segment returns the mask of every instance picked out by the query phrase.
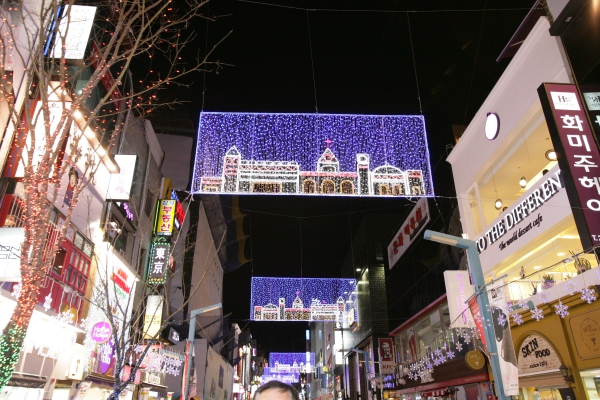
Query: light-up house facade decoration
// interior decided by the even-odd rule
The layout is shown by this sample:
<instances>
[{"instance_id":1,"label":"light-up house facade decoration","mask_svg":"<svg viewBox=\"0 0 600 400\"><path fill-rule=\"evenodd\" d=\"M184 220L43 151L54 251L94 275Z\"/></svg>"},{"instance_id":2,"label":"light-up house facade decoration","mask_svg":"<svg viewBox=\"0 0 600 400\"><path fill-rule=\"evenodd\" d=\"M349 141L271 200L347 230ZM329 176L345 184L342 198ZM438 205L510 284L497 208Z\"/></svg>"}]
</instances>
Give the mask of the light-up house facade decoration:
<instances>
[{"instance_id":1,"label":"light-up house facade decoration","mask_svg":"<svg viewBox=\"0 0 600 400\"><path fill-rule=\"evenodd\" d=\"M251 283L251 319L257 321L263 320L272 321L330 321L335 322L340 326L348 326L357 320L357 303L356 280L352 279L328 278L287 278L253 277Z\"/></svg>"},{"instance_id":2,"label":"light-up house facade decoration","mask_svg":"<svg viewBox=\"0 0 600 400\"><path fill-rule=\"evenodd\" d=\"M315 366L315 353L309 352L304 353L269 353L269 368L268 373L281 375L284 374L297 374L307 372L314 372Z\"/></svg>"},{"instance_id":3,"label":"light-up house facade decoration","mask_svg":"<svg viewBox=\"0 0 600 400\"><path fill-rule=\"evenodd\" d=\"M360 196L433 196L433 191L425 126L423 116L336 115L330 114L272 114L203 112L200 117L192 190L198 193L250 193Z\"/></svg>"}]
</instances>

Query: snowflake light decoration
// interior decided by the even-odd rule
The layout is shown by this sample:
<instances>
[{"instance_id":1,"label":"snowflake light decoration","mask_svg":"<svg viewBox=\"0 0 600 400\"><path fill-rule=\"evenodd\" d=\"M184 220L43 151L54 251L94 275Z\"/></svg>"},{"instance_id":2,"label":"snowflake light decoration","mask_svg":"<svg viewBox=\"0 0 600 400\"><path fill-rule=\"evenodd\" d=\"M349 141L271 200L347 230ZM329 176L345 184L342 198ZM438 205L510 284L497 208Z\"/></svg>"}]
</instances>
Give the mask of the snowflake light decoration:
<instances>
[{"instance_id":1,"label":"snowflake light decoration","mask_svg":"<svg viewBox=\"0 0 600 400\"><path fill-rule=\"evenodd\" d=\"M404 367L402 371L403 373L403 375L407 375L410 371L407 367Z\"/></svg>"},{"instance_id":2,"label":"snowflake light decoration","mask_svg":"<svg viewBox=\"0 0 600 400\"><path fill-rule=\"evenodd\" d=\"M47 311L52 308L51 302L52 304L52 299L51 294L47 294L49 295L45 296L45 301L43 305L44 310Z\"/></svg>"},{"instance_id":3,"label":"snowflake light decoration","mask_svg":"<svg viewBox=\"0 0 600 400\"><path fill-rule=\"evenodd\" d=\"M74 315L68 311L64 311L54 317L55 320L66 324L72 324L74 320Z\"/></svg>"},{"instance_id":4,"label":"snowflake light decoration","mask_svg":"<svg viewBox=\"0 0 600 400\"><path fill-rule=\"evenodd\" d=\"M524 299L520 299L518 303L519 307L526 311L529 310L529 306L528 302Z\"/></svg>"},{"instance_id":5,"label":"snowflake light decoration","mask_svg":"<svg viewBox=\"0 0 600 400\"><path fill-rule=\"evenodd\" d=\"M545 291L541 291L540 294L540 299L544 304L548 302L549 300L549 294Z\"/></svg>"},{"instance_id":6,"label":"snowflake light decoration","mask_svg":"<svg viewBox=\"0 0 600 400\"><path fill-rule=\"evenodd\" d=\"M569 314L568 310L568 306L564 305L559 299L559 303L554 306L556 310L556 314L558 314L561 318L565 318Z\"/></svg>"},{"instance_id":7,"label":"snowflake light decoration","mask_svg":"<svg viewBox=\"0 0 600 400\"><path fill-rule=\"evenodd\" d=\"M516 325L521 325L523 323L523 319L521 315L517 313L515 313L511 316L513 316L513 321L518 324Z\"/></svg>"},{"instance_id":8,"label":"snowflake light decoration","mask_svg":"<svg viewBox=\"0 0 600 400\"><path fill-rule=\"evenodd\" d=\"M433 369L433 366L431 362L427 362L426 365L425 364L427 370L429 370Z\"/></svg>"},{"instance_id":9,"label":"snowflake light decoration","mask_svg":"<svg viewBox=\"0 0 600 400\"><path fill-rule=\"evenodd\" d=\"M543 311L536 306L531 310L531 314L532 318L536 319L536 321L539 321L544 318Z\"/></svg>"},{"instance_id":10,"label":"snowflake light decoration","mask_svg":"<svg viewBox=\"0 0 600 400\"><path fill-rule=\"evenodd\" d=\"M505 327L507 323L507 319L505 315L502 313L498 316L497 320L498 324L503 327Z\"/></svg>"},{"instance_id":11,"label":"snowflake light decoration","mask_svg":"<svg viewBox=\"0 0 600 400\"><path fill-rule=\"evenodd\" d=\"M22 288L23 287L21 282L20 282L15 285L14 286L11 292L11 296L15 297L18 300L21 294Z\"/></svg>"},{"instance_id":12,"label":"snowflake light decoration","mask_svg":"<svg viewBox=\"0 0 600 400\"><path fill-rule=\"evenodd\" d=\"M435 358L433 364L435 366L439 366L440 364L440 360L439 358Z\"/></svg>"},{"instance_id":13,"label":"snowflake light decoration","mask_svg":"<svg viewBox=\"0 0 600 400\"><path fill-rule=\"evenodd\" d=\"M441 364L442 364L446 362L447 360L446 356L445 355L441 355L439 358L440 365Z\"/></svg>"},{"instance_id":14,"label":"snowflake light decoration","mask_svg":"<svg viewBox=\"0 0 600 400\"><path fill-rule=\"evenodd\" d=\"M465 335L464 337L464 341L467 345L468 344L471 342L471 337L469 335Z\"/></svg>"},{"instance_id":15,"label":"snowflake light decoration","mask_svg":"<svg viewBox=\"0 0 600 400\"><path fill-rule=\"evenodd\" d=\"M397 381L399 385L405 385L406 383L406 382L403 378L399 378Z\"/></svg>"},{"instance_id":16,"label":"snowflake light decoration","mask_svg":"<svg viewBox=\"0 0 600 400\"><path fill-rule=\"evenodd\" d=\"M581 299L589 304L596 300L595 291L589 288L585 288L580 291L581 295Z\"/></svg>"},{"instance_id":17,"label":"snowflake light decoration","mask_svg":"<svg viewBox=\"0 0 600 400\"><path fill-rule=\"evenodd\" d=\"M446 357L450 360L451 360L455 358L455 354L454 351L449 351L446 353Z\"/></svg>"},{"instance_id":18,"label":"snowflake light decoration","mask_svg":"<svg viewBox=\"0 0 600 400\"><path fill-rule=\"evenodd\" d=\"M434 352L435 357L437 357L441 356L442 352L442 350L438 348L439 349L435 349Z\"/></svg>"},{"instance_id":19,"label":"snowflake light decoration","mask_svg":"<svg viewBox=\"0 0 600 400\"><path fill-rule=\"evenodd\" d=\"M462 344L458 341L457 340L456 347L455 345L457 351L460 351L458 352L462 351Z\"/></svg>"},{"instance_id":20,"label":"snowflake light decoration","mask_svg":"<svg viewBox=\"0 0 600 400\"><path fill-rule=\"evenodd\" d=\"M576 282L575 282L571 279L566 282L564 286L563 291L567 292L572 296L577 290L578 292L578 286Z\"/></svg>"}]
</instances>

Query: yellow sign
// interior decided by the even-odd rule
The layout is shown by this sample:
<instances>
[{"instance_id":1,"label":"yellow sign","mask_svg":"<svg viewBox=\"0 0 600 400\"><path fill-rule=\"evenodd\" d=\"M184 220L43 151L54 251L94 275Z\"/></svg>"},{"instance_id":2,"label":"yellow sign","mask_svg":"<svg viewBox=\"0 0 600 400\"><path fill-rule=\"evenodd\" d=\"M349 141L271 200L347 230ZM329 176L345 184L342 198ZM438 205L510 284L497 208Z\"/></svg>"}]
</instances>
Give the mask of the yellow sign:
<instances>
[{"instance_id":1,"label":"yellow sign","mask_svg":"<svg viewBox=\"0 0 600 400\"><path fill-rule=\"evenodd\" d=\"M174 222L176 207L176 200L159 200L158 205L157 215L155 223L155 231L156 235L171 236L173 231Z\"/></svg>"},{"instance_id":2,"label":"yellow sign","mask_svg":"<svg viewBox=\"0 0 600 400\"><path fill-rule=\"evenodd\" d=\"M485 358L483 354L479 351L477 350L472 350L468 352L467 353L465 357L465 361L468 367L472 368L470 369L478 370L484 367L485 363Z\"/></svg>"},{"instance_id":3,"label":"yellow sign","mask_svg":"<svg viewBox=\"0 0 600 400\"><path fill-rule=\"evenodd\" d=\"M577 354L582 360L600 357L600 310L594 310L572 317L569 321Z\"/></svg>"}]
</instances>

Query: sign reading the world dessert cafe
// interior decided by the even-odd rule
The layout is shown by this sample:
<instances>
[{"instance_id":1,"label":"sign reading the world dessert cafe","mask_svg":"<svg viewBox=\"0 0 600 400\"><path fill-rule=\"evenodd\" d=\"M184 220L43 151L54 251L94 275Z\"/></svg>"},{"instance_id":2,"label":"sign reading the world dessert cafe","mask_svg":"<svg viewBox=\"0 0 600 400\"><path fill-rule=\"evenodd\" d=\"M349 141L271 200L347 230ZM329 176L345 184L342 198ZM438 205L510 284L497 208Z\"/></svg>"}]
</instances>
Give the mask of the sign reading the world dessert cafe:
<instances>
[{"instance_id":1,"label":"sign reading the world dessert cafe","mask_svg":"<svg viewBox=\"0 0 600 400\"><path fill-rule=\"evenodd\" d=\"M484 271L496 264L500 260L504 259L537 238L540 232L548 230L571 215L571 210L559 167L556 165L519 198L505 210L485 229L483 234L476 241Z\"/></svg>"}]
</instances>

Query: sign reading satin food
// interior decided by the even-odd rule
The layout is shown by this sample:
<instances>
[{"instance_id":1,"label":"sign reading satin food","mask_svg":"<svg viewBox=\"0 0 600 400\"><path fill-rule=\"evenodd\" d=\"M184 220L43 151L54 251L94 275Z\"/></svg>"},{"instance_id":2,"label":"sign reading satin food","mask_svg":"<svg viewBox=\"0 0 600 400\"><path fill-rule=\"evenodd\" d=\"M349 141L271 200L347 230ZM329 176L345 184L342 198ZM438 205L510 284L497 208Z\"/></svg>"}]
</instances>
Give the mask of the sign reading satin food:
<instances>
[{"instance_id":1,"label":"sign reading satin food","mask_svg":"<svg viewBox=\"0 0 600 400\"><path fill-rule=\"evenodd\" d=\"M105 321L97 322L92 328L90 334L93 341L97 343L105 343L110 337L112 332L111 327L109 323Z\"/></svg>"}]
</instances>

